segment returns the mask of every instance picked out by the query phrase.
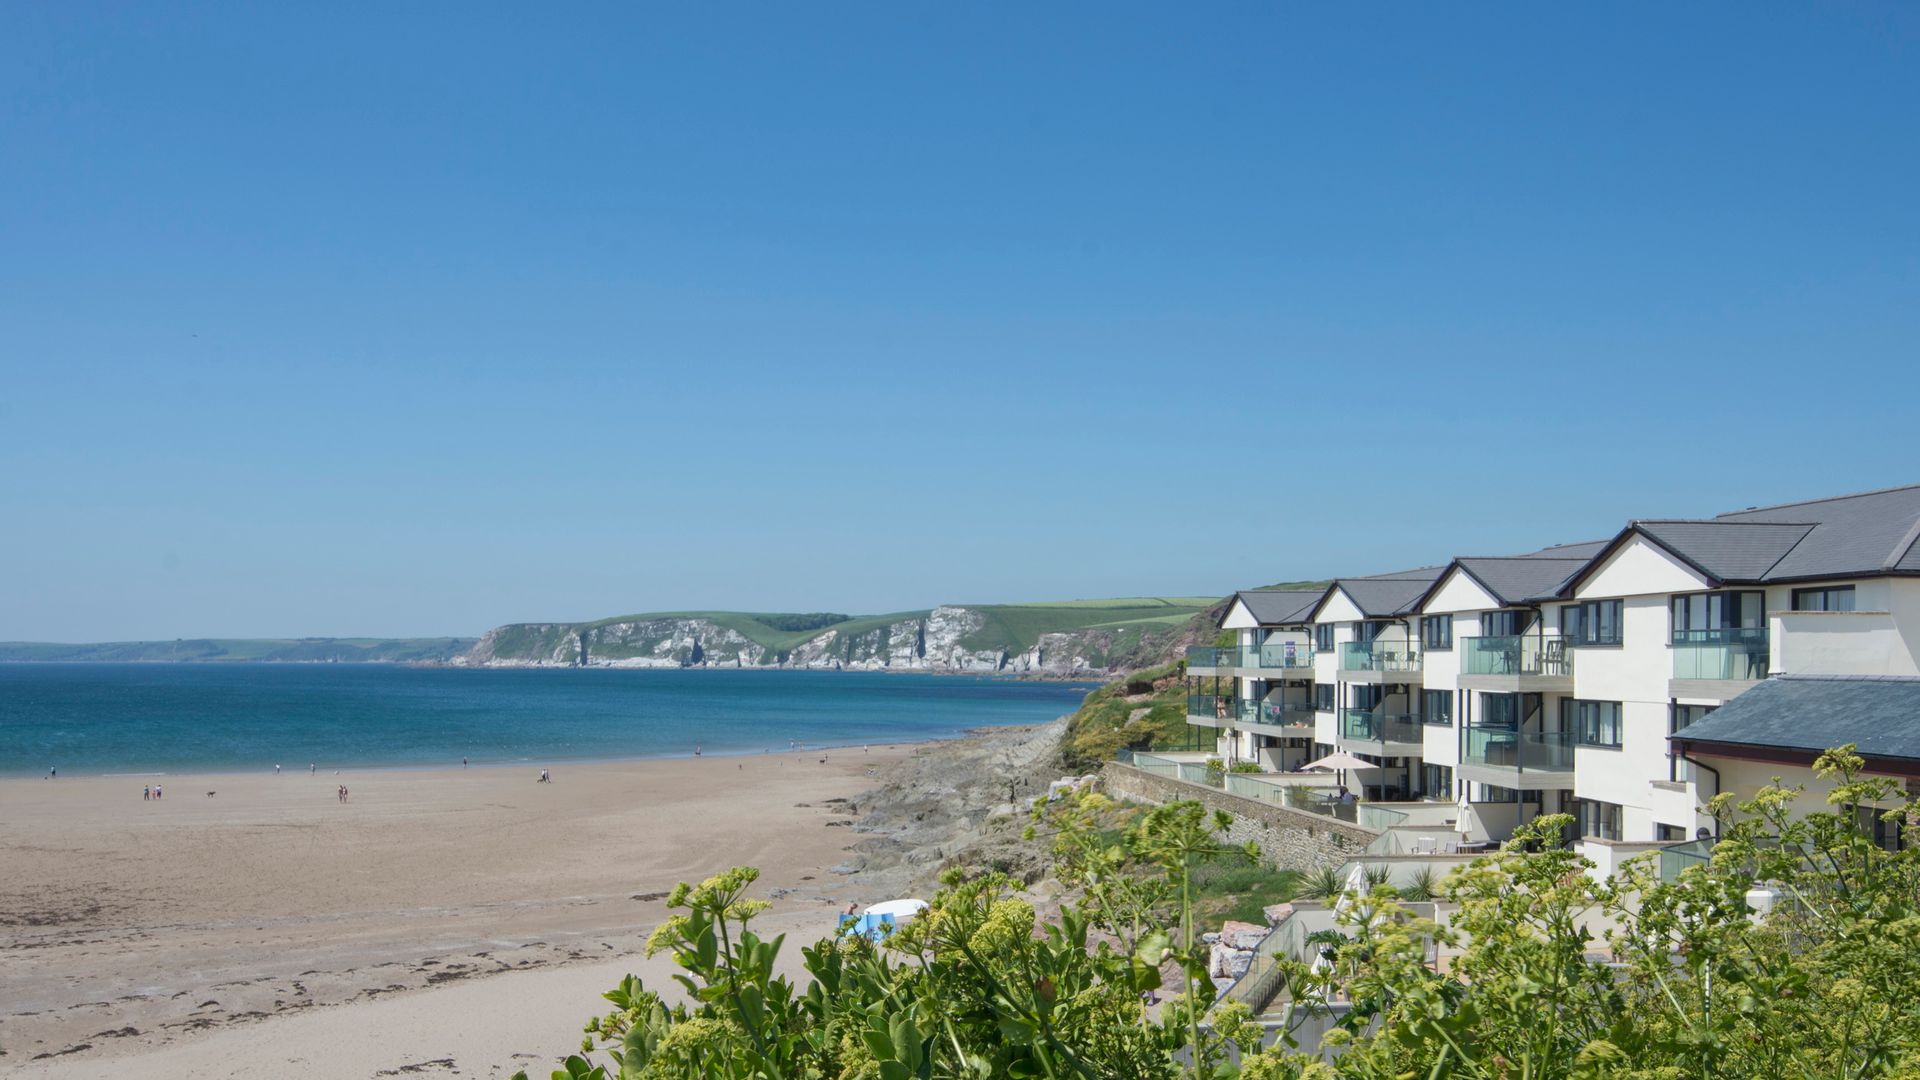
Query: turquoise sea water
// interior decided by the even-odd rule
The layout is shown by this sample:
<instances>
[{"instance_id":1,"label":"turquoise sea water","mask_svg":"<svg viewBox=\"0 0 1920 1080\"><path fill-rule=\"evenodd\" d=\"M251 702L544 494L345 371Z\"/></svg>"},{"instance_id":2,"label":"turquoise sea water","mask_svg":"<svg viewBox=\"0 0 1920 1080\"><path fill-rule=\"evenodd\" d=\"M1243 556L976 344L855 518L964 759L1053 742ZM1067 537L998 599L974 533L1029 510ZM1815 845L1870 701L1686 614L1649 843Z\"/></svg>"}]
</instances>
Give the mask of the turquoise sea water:
<instances>
[{"instance_id":1,"label":"turquoise sea water","mask_svg":"<svg viewBox=\"0 0 1920 1080\"><path fill-rule=\"evenodd\" d=\"M866 673L709 670L416 668L379 665L231 664L0 664L0 775L154 773L320 767L419 766L536 762L682 754L780 751L794 739L810 747L942 738L987 725L1042 722L1070 712L1093 684L1031 682L985 677Z\"/></svg>"}]
</instances>

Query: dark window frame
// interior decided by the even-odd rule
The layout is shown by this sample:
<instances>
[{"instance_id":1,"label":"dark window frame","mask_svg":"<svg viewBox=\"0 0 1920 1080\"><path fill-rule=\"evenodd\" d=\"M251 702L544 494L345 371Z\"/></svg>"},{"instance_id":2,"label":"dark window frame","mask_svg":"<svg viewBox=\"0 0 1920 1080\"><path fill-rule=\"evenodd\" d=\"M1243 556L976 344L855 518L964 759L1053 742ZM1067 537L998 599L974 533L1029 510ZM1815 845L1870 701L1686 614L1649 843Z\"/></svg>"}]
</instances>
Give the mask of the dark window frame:
<instances>
[{"instance_id":1,"label":"dark window frame","mask_svg":"<svg viewBox=\"0 0 1920 1080\"><path fill-rule=\"evenodd\" d=\"M1624 834L1624 813L1622 805L1598 800L1574 799L1574 811L1577 827L1582 838L1591 838L1616 842L1622 841Z\"/></svg>"},{"instance_id":2,"label":"dark window frame","mask_svg":"<svg viewBox=\"0 0 1920 1080\"><path fill-rule=\"evenodd\" d=\"M1321 623L1314 626L1314 642L1316 651L1331 654L1335 647L1335 624L1329 623Z\"/></svg>"},{"instance_id":3,"label":"dark window frame","mask_svg":"<svg viewBox=\"0 0 1920 1080\"><path fill-rule=\"evenodd\" d=\"M1424 651L1450 651L1453 646L1453 614L1439 614L1421 617L1420 628L1421 644Z\"/></svg>"},{"instance_id":4,"label":"dark window frame","mask_svg":"<svg viewBox=\"0 0 1920 1080\"><path fill-rule=\"evenodd\" d=\"M1576 746L1616 750L1622 749L1624 736L1623 702L1567 698L1562 700L1562 730L1573 732ZM1610 726L1613 742L1606 741L1605 732ZM1605 712L1610 706L1611 712L1610 719Z\"/></svg>"},{"instance_id":5,"label":"dark window frame","mask_svg":"<svg viewBox=\"0 0 1920 1080\"><path fill-rule=\"evenodd\" d=\"M1624 605L1620 598L1583 601L1560 606L1561 635L1569 647L1582 648L1608 647L1615 648L1623 646L1623 629ZM1611 636L1604 633L1610 622Z\"/></svg>"},{"instance_id":6,"label":"dark window frame","mask_svg":"<svg viewBox=\"0 0 1920 1080\"><path fill-rule=\"evenodd\" d=\"M1741 631L1766 630L1767 614L1764 590L1722 589L1671 595L1669 599L1669 644L1695 644L1704 639L1687 639L1682 634L1714 634L1727 631ZM1728 613L1730 598L1733 602L1731 620Z\"/></svg>"},{"instance_id":7,"label":"dark window frame","mask_svg":"<svg viewBox=\"0 0 1920 1080\"><path fill-rule=\"evenodd\" d=\"M1448 690L1422 689L1420 701L1421 705L1420 714L1423 723L1430 726L1453 727L1454 721L1455 691ZM1439 709L1433 708L1436 702L1443 703Z\"/></svg>"},{"instance_id":8,"label":"dark window frame","mask_svg":"<svg viewBox=\"0 0 1920 1080\"><path fill-rule=\"evenodd\" d=\"M1791 595L1791 610L1795 612L1809 611L1822 612L1852 612L1857 610L1856 586L1849 584L1834 586L1821 586L1793 589ZM1817 607L1803 606L1803 598L1811 598L1816 596L1821 597L1821 605ZM1843 595L1847 598L1845 607L1833 607L1830 598Z\"/></svg>"}]
</instances>

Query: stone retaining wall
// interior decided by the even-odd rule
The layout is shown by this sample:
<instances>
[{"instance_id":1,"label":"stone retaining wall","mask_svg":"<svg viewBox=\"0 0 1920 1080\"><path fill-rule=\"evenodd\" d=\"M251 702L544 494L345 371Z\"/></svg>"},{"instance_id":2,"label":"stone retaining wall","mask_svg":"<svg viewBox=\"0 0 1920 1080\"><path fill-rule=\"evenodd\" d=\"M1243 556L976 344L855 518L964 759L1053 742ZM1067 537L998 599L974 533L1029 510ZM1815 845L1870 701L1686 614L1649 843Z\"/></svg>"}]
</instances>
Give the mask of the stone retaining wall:
<instances>
[{"instance_id":1,"label":"stone retaining wall","mask_svg":"<svg viewBox=\"0 0 1920 1080\"><path fill-rule=\"evenodd\" d=\"M1206 786L1165 778L1115 761L1105 765L1101 780L1106 793L1115 798L1154 805L1188 799L1227 813L1234 819L1225 839L1232 843L1257 842L1265 858L1280 868L1308 870L1323 866L1338 867L1357 855L1379 834L1372 830L1304 811L1258 802Z\"/></svg>"}]
</instances>

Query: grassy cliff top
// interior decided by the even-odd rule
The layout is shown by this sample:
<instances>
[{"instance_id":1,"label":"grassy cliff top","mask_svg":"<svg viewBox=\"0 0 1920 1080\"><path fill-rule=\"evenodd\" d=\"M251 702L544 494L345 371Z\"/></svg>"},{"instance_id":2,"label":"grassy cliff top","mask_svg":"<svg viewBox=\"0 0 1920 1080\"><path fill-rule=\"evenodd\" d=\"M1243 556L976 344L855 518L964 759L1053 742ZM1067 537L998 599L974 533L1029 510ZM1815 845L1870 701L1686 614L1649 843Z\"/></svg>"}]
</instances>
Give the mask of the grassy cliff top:
<instances>
[{"instance_id":1,"label":"grassy cliff top","mask_svg":"<svg viewBox=\"0 0 1920 1080\"><path fill-rule=\"evenodd\" d=\"M405 639L361 638L244 639L189 639L71 644L39 642L0 642L0 662L156 662L179 661L370 662L442 661L470 650L477 639L445 637Z\"/></svg>"},{"instance_id":2,"label":"grassy cliff top","mask_svg":"<svg viewBox=\"0 0 1920 1080\"><path fill-rule=\"evenodd\" d=\"M1214 598L1185 597L1138 597L1018 604L952 605L980 614L983 624L961 641L968 649L1002 649L1016 653L1032 648L1043 634L1076 631L1179 626L1218 600ZM850 637L898 623L928 618L932 608L883 614L853 616L836 613L776 613L700 610L660 611L617 616L566 625L582 631L614 624L680 619L699 619L736 632L768 650L782 653L831 630Z\"/></svg>"}]
</instances>

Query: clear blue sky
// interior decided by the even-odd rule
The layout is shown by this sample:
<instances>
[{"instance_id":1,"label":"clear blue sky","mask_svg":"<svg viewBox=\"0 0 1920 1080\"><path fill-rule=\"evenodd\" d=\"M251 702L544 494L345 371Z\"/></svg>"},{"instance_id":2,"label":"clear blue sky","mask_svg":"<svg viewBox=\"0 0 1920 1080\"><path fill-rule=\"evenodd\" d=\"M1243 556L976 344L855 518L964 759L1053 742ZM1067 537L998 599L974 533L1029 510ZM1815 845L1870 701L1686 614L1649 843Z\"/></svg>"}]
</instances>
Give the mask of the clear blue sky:
<instances>
[{"instance_id":1,"label":"clear blue sky","mask_svg":"<svg viewBox=\"0 0 1920 1080\"><path fill-rule=\"evenodd\" d=\"M0 31L0 638L52 640L228 635L477 633L501 622L690 607L867 612L966 602L1227 590L1610 535L1630 516L1687 515L1920 479L1920 14L1895 4L1383 5L1332 14L1237 5L310 5L285 7L10 4Z\"/></svg>"}]
</instances>

